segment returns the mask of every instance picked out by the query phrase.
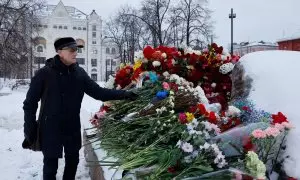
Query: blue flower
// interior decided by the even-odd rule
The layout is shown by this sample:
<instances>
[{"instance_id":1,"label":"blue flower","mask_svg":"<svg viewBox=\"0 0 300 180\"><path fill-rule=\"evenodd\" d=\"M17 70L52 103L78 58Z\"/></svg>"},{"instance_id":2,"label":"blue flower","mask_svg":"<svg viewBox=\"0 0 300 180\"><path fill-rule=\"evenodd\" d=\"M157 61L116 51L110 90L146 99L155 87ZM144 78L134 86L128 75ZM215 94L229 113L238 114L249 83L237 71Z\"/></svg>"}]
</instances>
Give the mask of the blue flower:
<instances>
[{"instance_id":1,"label":"blue flower","mask_svg":"<svg viewBox=\"0 0 300 180\"><path fill-rule=\"evenodd\" d=\"M149 76L152 83L156 83L154 82L158 81L158 79L157 75L153 72L149 72Z\"/></svg>"},{"instance_id":2,"label":"blue flower","mask_svg":"<svg viewBox=\"0 0 300 180\"><path fill-rule=\"evenodd\" d=\"M157 91L156 97L160 100L164 99L168 96L168 92L166 91L159 91L158 93Z\"/></svg>"}]
</instances>

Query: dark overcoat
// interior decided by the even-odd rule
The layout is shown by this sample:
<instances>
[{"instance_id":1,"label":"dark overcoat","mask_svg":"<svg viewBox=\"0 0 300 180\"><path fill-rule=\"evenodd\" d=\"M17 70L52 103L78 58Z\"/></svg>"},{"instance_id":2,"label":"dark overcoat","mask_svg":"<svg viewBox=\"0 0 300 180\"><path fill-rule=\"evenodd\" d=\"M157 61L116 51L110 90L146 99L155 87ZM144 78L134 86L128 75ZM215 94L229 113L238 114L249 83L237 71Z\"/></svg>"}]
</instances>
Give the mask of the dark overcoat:
<instances>
[{"instance_id":1,"label":"dark overcoat","mask_svg":"<svg viewBox=\"0 0 300 180\"><path fill-rule=\"evenodd\" d=\"M70 151L78 152L81 147L81 135L80 112L81 105L84 94L85 93L95 99L103 101L112 100L123 99L125 91L119 90L113 90L102 88L88 76L84 69L75 64L67 66L62 63L57 54L55 57L47 60L45 66L38 71L31 81L30 87L27 93L23 108L24 110L24 130L25 138L31 140L35 138L36 130L36 114L38 106L38 102L41 100L42 111L40 111L39 119L41 123L41 145L44 156L49 157L62 157L63 146L66 141L64 140L68 139L68 147Z\"/></svg>"}]
</instances>

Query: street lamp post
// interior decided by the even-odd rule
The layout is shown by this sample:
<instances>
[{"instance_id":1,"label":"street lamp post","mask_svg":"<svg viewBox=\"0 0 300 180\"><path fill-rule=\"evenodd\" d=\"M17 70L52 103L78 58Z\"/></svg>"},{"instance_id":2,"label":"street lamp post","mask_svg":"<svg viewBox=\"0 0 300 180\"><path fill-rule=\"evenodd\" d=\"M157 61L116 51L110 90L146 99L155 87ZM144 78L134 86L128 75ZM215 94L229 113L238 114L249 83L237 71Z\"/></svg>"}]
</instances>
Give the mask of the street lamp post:
<instances>
[{"instance_id":1,"label":"street lamp post","mask_svg":"<svg viewBox=\"0 0 300 180\"><path fill-rule=\"evenodd\" d=\"M233 12L233 8L231 8L231 14L230 12L229 17L231 20L231 57L233 54L233 19L236 18L236 14L234 13Z\"/></svg>"}]
</instances>

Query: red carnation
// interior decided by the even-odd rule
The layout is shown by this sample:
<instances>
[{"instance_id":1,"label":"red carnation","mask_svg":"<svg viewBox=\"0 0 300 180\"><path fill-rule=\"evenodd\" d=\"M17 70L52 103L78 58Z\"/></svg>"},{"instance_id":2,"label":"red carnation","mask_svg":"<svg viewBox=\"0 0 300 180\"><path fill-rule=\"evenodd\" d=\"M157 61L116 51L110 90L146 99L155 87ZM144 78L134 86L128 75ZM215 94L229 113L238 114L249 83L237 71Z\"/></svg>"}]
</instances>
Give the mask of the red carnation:
<instances>
[{"instance_id":1,"label":"red carnation","mask_svg":"<svg viewBox=\"0 0 300 180\"><path fill-rule=\"evenodd\" d=\"M249 107L248 106L244 106L243 105L242 110L247 111L251 111Z\"/></svg>"},{"instance_id":2,"label":"red carnation","mask_svg":"<svg viewBox=\"0 0 300 180\"><path fill-rule=\"evenodd\" d=\"M216 116L214 112L210 112L209 115L208 120L209 118L209 122L213 124L217 124L217 120Z\"/></svg>"},{"instance_id":3,"label":"red carnation","mask_svg":"<svg viewBox=\"0 0 300 180\"><path fill-rule=\"evenodd\" d=\"M144 48L143 53L145 58L150 59L152 58L152 54L156 51L150 46L148 46Z\"/></svg>"},{"instance_id":4,"label":"red carnation","mask_svg":"<svg viewBox=\"0 0 300 180\"><path fill-rule=\"evenodd\" d=\"M250 137L248 136L247 136L243 138L243 145L244 151L248 152L249 151L255 151L255 146L252 142Z\"/></svg>"},{"instance_id":5,"label":"red carnation","mask_svg":"<svg viewBox=\"0 0 300 180\"><path fill-rule=\"evenodd\" d=\"M281 112L278 112L277 116L276 114L272 114L272 118L273 120L272 124L276 124L276 123L280 124L284 122L288 122L287 117L286 119L286 115L285 117Z\"/></svg>"},{"instance_id":6,"label":"red carnation","mask_svg":"<svg viewBox=\"0 0 300 180\"><path fill-rule=\"evenodd\" d=\"M174 167L168 167L168 172L172 174L176 173L176 171Z\"/></svg>"},{"instance_id":7,"label":"red carnation","mask_svg":"<svg viewBox=\"0 0 300 180\"><path fill-rule=\"evenodd\" d=\"M198 104L198 108L200 112L200 115L202 115L206 113L206 109L204 105L205 104Z\"/></svg>"}]
</instances>

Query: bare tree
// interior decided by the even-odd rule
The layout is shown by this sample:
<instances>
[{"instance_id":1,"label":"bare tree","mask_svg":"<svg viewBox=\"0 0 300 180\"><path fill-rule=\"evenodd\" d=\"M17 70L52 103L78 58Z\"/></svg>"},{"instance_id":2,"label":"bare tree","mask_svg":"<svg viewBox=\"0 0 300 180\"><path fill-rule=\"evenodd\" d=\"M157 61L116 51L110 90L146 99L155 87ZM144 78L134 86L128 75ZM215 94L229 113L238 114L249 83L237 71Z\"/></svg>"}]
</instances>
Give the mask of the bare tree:
<instances>
[{"instance_id":1,"label":"bare tree","mask_svg":"<svg viewBox=\"0 0 300 180\"><path fill-rule=\"evenodd\" d=\"M152 38L152 43L156 48L156 46L165 44L167 34L170 28L170 25L167 20L168 11L170 6L170 0L144 0L142 4L141 13L140 15L134 14L124 14L124 15L136 17L146 24L147 28L145 29L150 32L151 32Z\"/></svg>"},{"instance_id":2,"label":"bare tree","mask_svg":"<svg viewBox=\"0 0 300 180\"><path fill-rule=\"evenodd\" d=\"M133 16L127 16L123 14L136 14L136 10L129 6L122 6L115 18L109 20L107 24L106 23L107 27L105 34L112 39L113 42L118 46L120 54L121 61L124 62L130 62L132 63L134 59L134 52L139 49L140 49L139 41L141 32L143 27L141 25L140 20Z\"/></svg>"},{"instance_id":3,"label":"bare tree","mask_svg":"<svg viewBox=\"0 0 300 180\"><path fill-rule=\"evenodd\" d=\"M208 41L212 34L212 32L211 11L207 8L207 0L180 0L179 4L175 8L173 11L174 15L173 18L177 20L177 22L182 23L184 28L182 31L185 38L185 43L186 41L187 46L190 46L192 42L199 42Z\"/></svg>"},{"instance_id":4,"label":"bare tree","mask_svg":"<svg viewBox=\"0 0 300 180\"><path fill-rule=\"evenodd\" d=\"M39 24L38 14L42 8L45 3L41 0L0 0L0 66L1 76L13 78L24 77L27 68L28 60L32 49L30 45L31 43L31 37L33 32L37 32L39 27L37 26L32 26L35 24Z\"/></svg>"}]
</instances>

